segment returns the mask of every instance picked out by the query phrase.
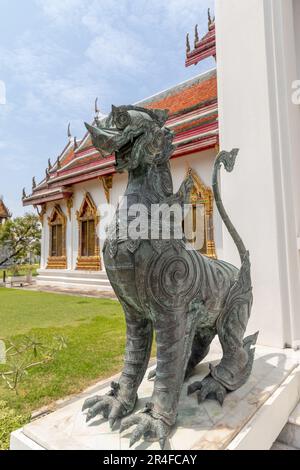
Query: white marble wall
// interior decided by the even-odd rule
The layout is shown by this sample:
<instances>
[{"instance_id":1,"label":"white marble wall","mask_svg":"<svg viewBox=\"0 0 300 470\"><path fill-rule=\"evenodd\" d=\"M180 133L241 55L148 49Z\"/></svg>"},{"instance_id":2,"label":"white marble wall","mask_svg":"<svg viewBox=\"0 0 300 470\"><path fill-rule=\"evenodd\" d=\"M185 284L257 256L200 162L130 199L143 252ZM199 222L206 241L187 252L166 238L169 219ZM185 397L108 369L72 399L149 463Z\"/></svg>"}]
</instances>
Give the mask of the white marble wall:
<instances>
[{"instance_id":1,"label":"white marble wall","mask_svg":"<svg viewBox=\"0 0 300 470\"><path fill-rule=\"evenodd\" d=\"M295 62L295 37L293 33L293 0L216 0L216 15L219 112L221 147L225 149L241 148L234 174L224 174L222 181L222 193L226 207L230 208L230 213L251 253L254 300L253 312L249 327L250 331L260 330L259 340L261 344L282 347L286 344L296 347L300 344L300 274L297 241L299 234L299 215L300 205L298 184L299 176L299 110L291 103L291 81L296 73ZM225 258L234 263L238 263L237 252L230 238L224 230L223 244Z\"/></svg>"}]
</instances>

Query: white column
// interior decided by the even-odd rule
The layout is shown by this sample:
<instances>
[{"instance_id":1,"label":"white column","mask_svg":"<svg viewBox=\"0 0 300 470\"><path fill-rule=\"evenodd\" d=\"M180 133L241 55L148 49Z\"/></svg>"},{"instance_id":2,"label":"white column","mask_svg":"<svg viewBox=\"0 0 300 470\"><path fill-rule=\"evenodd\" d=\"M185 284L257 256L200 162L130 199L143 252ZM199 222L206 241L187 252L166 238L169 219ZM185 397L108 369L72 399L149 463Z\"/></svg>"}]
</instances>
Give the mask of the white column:
<instances>
[{"instance_id":1,"label":"white column","mask_svg":"<svg viewBox=\"0 0 300 470\"><path fill-rule=\"evenodd\" d=\"M41 253L40 268L44 270L47 266L47 262L49 254L49 231L48 218L50 214L50 210L51 209L47 208L46 212L43 216L42 232L41 245Z\"/></svg>"},{"instance_id":2,"label":"white column","mask_svg":"<svg viewBox=\"0 0 300 470\"><path fill-rule=\"evenodd\" d=\"M300 127L296 136L295 112L291 102L291 78L296 71L295 66L292 0L216 0L217 62L221 148L228 150L234 147L241 148L233 174L222 174L222 194L225 206L250 252L254 293L254 303L249 330L260 329L259 343L273 346L300 345L300 301L299 256L297 246L297 223L296 218L297 204L294 185L295 154L300 150L299 141ZM236 250L228 234L224 229L224 258L235 264L239 263Z\"/></svg>"},{"instance_id":3,"label":"white column","mask_svg":"<svg viewBox=\"0 0 300 470\"><path fill-rule=\"evenodd\" d=\"M70 210L70 218L69 216L69 212L66 206L66 215L67 219L66 232L66 247L67 265L67 269L71 270L73 266L73 239L72 226L74 218L73 209L72 207Z\"/></svg>"}]
</instances>

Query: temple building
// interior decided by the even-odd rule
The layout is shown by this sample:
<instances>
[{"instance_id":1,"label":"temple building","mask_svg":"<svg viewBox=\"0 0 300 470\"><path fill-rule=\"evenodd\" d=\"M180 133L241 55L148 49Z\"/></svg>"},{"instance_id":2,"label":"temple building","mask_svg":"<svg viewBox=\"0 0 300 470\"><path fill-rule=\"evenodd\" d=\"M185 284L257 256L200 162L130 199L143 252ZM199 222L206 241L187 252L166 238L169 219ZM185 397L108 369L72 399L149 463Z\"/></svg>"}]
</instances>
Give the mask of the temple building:
<instances>
[{"instance_id":1,"label":"temple building","mask_svg":"<svg viewBox=\"0 0 300 470\"><path fill-rule=\"evenodd\" d=\"M259 340L261 344L282 348L286 346L300 347L300 158L300 106L299 93L300 67L300 1L294 0L215 0L215 19L209 14L208 28L202 37L196 26L193 41L186 36L186 66L191 66L208 57L216 58L215 68L139 102L142 107L169 109L168 127L174 132L176 148L171 159L171 165L175 192L189 170L195 179L191 199L192 208L202 205L202 223L193 230L200 230L203 243L200 251L208 256L227 260L236 266L240 265L237 250L214 208L211 181L213 163L218 150L240 149L235 169L232 174L221 173L222 200L251 255L254 303L248 331L260 331ZM49 163L43 180L37 184L34 179L31 195L23 194L23 204L37 206L43 227L41 266L38 283L103 290L111 288L105 273L102 257L102 242L99 238L103 215L99 209L105 201L116 205L126 186L127 175L114 172L114 154L104 159L93 146L88 133L80 140L73 139L69 131L67 144L54 164ZM95 122L102 119L96 106Z\"/></svg>"},{"instance_id":2,"label":"temple building","mask_svg":"<svg viewBox=\"0 0 300 470\"><path fill-rule=\"evenodd\" d=\"M0 225L1 225L7 221L11 216L11 215L3 200L2 196L0 199Z\"/></svg>"},{"instance_id":3,"label":"temple building","mask_svg":"<svg viewBox=\"0 0 300 470\"><path fill-rule=\"evenodd\" d=\"M111 289L104 270L101 242L99 235L102 215L98 207L107 202L115 206L126 187L127 175L115 173L114 156L103 158L93 146L88 133L80 141L72 138L69 126L68 133L69 141L53 166L49 161L44 180L37 184L33 178L32 194L23 197L23 204L37 206L43 227L41 266L37 280L38 283L82 288L103 290ZM200 251L208 256L216 258L219 254L221 235L221 226L219 218L214 212L212 191L210 187L213 163L218 150L219 137L216 70L213 69L141 101L137 105L144 107L169 110L169 118L166 124L174 133L174 143L176 147L171 162L174 190L178 189L188 171L192 172L195 185L190 199L193 211L200 205L202 209L203 219L199 225L194 222L193 231L202 230L200 237L203 243ZM95 111L95 120L101 120L96 102ZM214 35L213 22L210 26L210 35ZM201 41L197 41L196 47L201 47Z\"/></svg>"}]
</instances>

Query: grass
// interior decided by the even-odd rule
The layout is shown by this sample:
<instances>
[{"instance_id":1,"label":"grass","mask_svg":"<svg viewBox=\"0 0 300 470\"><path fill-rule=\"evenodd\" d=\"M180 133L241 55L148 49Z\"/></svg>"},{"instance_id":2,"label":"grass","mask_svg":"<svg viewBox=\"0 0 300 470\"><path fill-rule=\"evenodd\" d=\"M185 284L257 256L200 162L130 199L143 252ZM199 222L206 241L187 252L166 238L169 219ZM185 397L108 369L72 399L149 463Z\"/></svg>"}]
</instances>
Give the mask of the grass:
<instances>
[{"instance_id":1,"label":"grass","mask_svg":"<svg viewBox=\"0 0 300 470\"><path fill-rule=\"evenodd\" d=\"M45 343L50 342L54 335L63 335L67 342L67 348L59 352L53 361L45 365L32 368L19 386L18 395L7 389L4 383L0 382L0 448L7 448L9 433L23 423L29 420L31 412L58 399L70 394L77 393L99 379L108 377L120 370L123 358L125 343L125 322L121 307L117 301L106 299L87 298L50 293L24 291L20 290L0 288L0 337L5 338L21 339L25 335L35 336Z\"/></svg>"}]
</instances>

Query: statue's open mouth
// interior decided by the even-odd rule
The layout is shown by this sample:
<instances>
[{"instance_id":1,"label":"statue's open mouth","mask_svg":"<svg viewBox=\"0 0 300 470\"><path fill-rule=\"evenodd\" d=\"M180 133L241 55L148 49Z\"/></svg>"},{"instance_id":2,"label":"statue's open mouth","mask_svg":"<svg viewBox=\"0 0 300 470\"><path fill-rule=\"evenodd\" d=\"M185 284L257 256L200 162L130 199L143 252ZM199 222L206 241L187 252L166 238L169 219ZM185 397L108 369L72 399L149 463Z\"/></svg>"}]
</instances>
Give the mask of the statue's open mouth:
<instances>
[{"instance_id":1,"label":"statue's open mouth","mask_svg":"<svg viewBox=\"0 0 300 470\"><path fill-rule=\"evenodd\" d=\"M114 128L105 128L95 127L85 124L92 137L93 143L95 146L104 157L115 153L116 159L115 166L117 171L121 172L128 168L130 162L132 149L135 143L142 133L140 130L136 131L122 132Z\"/></svg>"},{"instance_id":2,"label":"statue's open mouth","mask_svg":"<svg viewBox=\"0 0 300 470\"><path fill-rule=\"evenodd\" d=\"M132 149L139 136L135 136L137 137L134 137L115 151L115 165L116 171L121 172L122 172L127 169L130 162Z\"/></svg>"}]
</instances>

